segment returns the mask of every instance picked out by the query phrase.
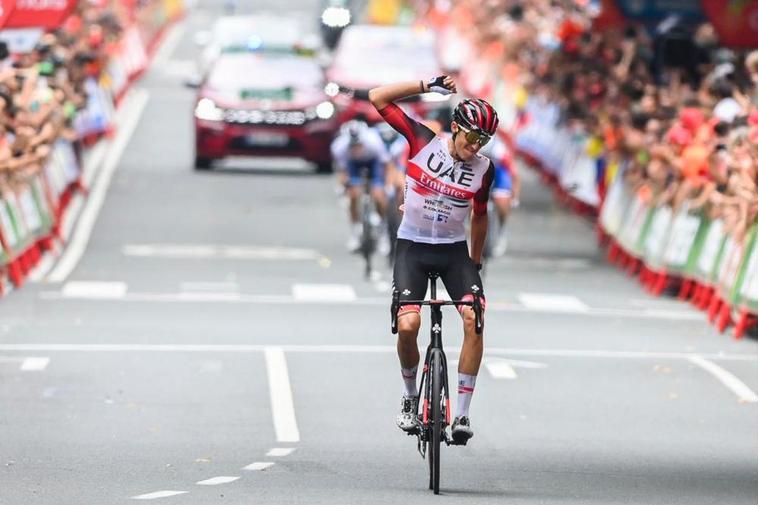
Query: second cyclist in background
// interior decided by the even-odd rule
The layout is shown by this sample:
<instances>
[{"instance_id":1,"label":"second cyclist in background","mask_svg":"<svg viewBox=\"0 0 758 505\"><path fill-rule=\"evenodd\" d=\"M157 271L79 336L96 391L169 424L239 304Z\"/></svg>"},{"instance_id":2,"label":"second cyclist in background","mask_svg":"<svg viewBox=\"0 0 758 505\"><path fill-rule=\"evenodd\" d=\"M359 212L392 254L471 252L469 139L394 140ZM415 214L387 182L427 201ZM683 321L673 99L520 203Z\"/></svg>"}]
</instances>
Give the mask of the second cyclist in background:
<instances>
[{"instance_id":1,"label":"second cyclist in background","mask_svg":"<svg viewBox=\"0 0 758 505\"><path fill-rule=\"evenodd\" d=\"M359 120L351 120L343 125L339 134L332 143L331 148L333 158L344 179L349 199L350 234L347 245L348 249L353 252L359 249L362 230L358 206L360 196L366 182L364 177L368 177L372 195L380 218L384 218L387 202L385 191L385 173L386 167L390 160L389 154L379 133L364 122ZM385 236L380 239L380 249L387 249L388 238Z\"/></svg>"},{"instance_id":2,"label":"second cyclist in background","mask_svg":"<svg viewBox=\"0 0 758 505\"><path fill-rule=\"evenodd\" d=\"M504 255L507 248L507 238L506 225L511 209L519 207L520 186L520 176L509 148L498 132L493 138L491 142L481 149L479 153L490 159L495 167L495 176L492 187L491 196L497 215L497 223L495 236L487 238L493 240L492 255L496 257Z\"/></svg>"}]
</instances>

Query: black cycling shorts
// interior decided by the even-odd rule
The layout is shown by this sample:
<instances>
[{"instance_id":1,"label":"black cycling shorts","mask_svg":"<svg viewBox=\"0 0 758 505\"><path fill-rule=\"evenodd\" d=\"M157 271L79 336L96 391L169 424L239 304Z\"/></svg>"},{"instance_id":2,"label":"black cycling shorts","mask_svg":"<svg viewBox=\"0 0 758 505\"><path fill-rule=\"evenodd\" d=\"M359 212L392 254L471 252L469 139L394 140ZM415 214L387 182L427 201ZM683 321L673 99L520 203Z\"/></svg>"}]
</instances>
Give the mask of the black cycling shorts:
<instances>
[{"instance_id":1,"label":"black cycling shorts","mask_svg":"<svg viewBox=\"0 0 758 505\"><path fill-rule=\"evenodd\" d=\"M404 239L397 239L393 279L393 289L400 294L400 301L424 299L429 282L428 272L437 272L451 298L455 300L472 300L475 290L485 301L481 278L475 264L469 255L467 243L463 241L450 244L429 244L414 242ZM420 312L420 305L407 305L401 307L398 313Z\"/></svg>"}]
</instances>

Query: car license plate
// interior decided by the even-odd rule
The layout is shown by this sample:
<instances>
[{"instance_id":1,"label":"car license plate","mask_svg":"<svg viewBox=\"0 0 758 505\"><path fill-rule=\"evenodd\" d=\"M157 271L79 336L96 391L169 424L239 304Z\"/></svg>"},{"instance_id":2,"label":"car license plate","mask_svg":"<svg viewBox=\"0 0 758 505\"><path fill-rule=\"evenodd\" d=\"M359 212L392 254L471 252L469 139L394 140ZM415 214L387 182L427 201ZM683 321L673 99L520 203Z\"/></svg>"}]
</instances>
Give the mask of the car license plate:
<instances>
[{"instance_id":1,"label":"car license plate","mask_svg":"<svg viewBox=\"0 0 758 505\"><path fill-rule=\"evenodd\" d=\"M257 132L246 135L246 140L249 145L256 146L267 146L280 147L285 145L289 142L289 138L286 134L269 132Z\"/></svg>"}]
</instances>

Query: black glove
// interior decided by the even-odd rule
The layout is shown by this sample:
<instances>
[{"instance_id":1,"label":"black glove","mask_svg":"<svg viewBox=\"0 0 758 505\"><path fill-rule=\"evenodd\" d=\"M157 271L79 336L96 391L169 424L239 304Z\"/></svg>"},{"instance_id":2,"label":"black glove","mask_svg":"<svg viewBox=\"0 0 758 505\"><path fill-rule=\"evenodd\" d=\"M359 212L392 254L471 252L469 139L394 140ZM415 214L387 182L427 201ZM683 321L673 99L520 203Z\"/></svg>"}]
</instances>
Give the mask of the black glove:
<instances>
[{"instance_id":1,"label":"black glove","mask_svg":"<svg viewBox=\"0 0 758 505\"><path fill-rule=\"evenodd\" d=\"M453 89L449 87L444 83L444 79L449 76L442 75L431 79L427 83L427 91L439 93L443 95L448 95L453 93Z\"/></svg>"}]
</instances>

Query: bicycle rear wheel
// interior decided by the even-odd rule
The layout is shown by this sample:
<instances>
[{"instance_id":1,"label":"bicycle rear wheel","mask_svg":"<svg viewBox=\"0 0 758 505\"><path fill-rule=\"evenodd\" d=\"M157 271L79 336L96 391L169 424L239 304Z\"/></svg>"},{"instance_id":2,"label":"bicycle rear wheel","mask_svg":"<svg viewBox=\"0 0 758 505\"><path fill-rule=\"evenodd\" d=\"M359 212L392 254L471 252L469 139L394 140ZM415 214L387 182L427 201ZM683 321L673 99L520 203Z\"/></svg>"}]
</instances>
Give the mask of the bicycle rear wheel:
<instances>
[{"instance_id":1,"label":"bicycle rear wheel","mask_svg":"<svg viewBox=\"0 0 758 505\"><path fill-rule=\"evenodd\" d=\"M431 400L429 425L429 451L430 487L435 494L439 494L440 474L440 453L443 423L442 404L444 400L442 390L443 390L442 359L439 353L433 352L430 358L430 366L429 370L430 384L429 388Z\"/></svg>"}]
</instances>

